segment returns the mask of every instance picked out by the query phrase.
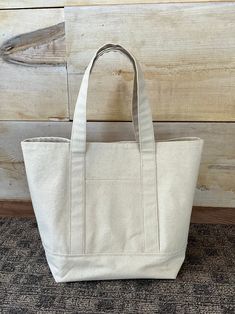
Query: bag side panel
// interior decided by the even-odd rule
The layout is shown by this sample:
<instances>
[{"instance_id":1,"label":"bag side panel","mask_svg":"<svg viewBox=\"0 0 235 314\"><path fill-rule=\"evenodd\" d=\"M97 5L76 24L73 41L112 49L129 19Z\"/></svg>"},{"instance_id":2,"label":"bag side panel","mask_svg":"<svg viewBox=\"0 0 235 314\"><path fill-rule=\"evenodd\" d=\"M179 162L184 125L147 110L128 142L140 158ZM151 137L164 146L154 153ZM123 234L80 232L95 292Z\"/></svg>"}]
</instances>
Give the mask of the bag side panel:
<instances>
[{"instance_id":1,"label":"bag side panel","mask_svg":"<svg viewBox=\"0 0 235 314\"><path fill-rule=\"evenodd\" d=\"M195 141L159 143L158 142L156 151L157 157L157 171L158 193L159 216L160 238L160 252L167 252L179 250L187 245L187 241L193 201L196 184L197 180L203 142L202 140L197 140Z\"/></svg>"},{"instance_id":2,"label":"bag side panel","mask_svg":"<svg viewBox=\"0 0 235 314\"><path fill-rule=\"evenodd\" d=\"M40 234L43 244L52 251L58 253L68 253L70 248L70 221L69 198L69 143L26 142L22 142L22 147L28 182L33 205L39 229Z\"/></svg>"}]
</instances>

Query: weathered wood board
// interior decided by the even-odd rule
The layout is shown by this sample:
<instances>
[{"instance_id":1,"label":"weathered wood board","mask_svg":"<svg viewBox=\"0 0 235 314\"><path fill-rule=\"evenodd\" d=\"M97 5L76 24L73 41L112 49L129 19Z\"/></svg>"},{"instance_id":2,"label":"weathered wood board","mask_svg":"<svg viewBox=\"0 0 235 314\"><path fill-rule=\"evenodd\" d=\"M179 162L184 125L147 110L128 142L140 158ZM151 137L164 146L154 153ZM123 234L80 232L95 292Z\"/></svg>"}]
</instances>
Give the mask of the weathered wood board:
<instances>
[{"instance_id":1,"label":"weathered wood board","mask_svg":"<svg viewBox=\"0 0 235 314\"><path fill-rule=\"evenodd\" d=\"M96 48L107 42L120 43L132 51L141 63L145 74L146 82L152 108L154 120L171 121L235 121L235 3L221 3L187 4L180 3L176 4L154 4L81 7L65 7L66 35L66 45L68 57L69 102L71 109L71 119L82 74ZM88 118L92 120L114 120L121 121L130 119L130 108L132 83L132 68L125 58L113 53L103 57L94 69L90 84Z\"/></svg>"},{"instance_id":2,"label":"weathered wood board","mask_svg":"<svg viewBox=\"0 0 235 314\"><path fill-rule=\"evenodd\" d=\"M235 207L235 147L234 143L235 131L235 123L179 123L161 122L154 124L156 138L161 139L166 139L183 136L199 136L205 140L204 148L194 204L196 206ZM20 141L26 138L38 136L53 136L70 137L71 123L67 122L0 122L0 199L19 200L27 200L30 198L26 181L23 163L23 159L20 146ZM104 122L94 122L88 124L88 141L108 141L131 140L134 138L131 123L125 122L118 122L114 123Z\"/></svg>"},{"instance_id":3,"label":"weathered wood board","mask_svg":"<svg viewBox=\"0 0 235 314\"><path fill-rule=\"evenodd\" d=\"M64 25L64 9L29 9L27 10L0 10L0 115L0 119L5 120L68 120L67 74L66 67L66 55Z\"/></svg>"},{"instance_id":4,"label":"weathered wood board","mask_svg":"<svg viewBox=\"0 0 235 314\"><path fill-rule=\"evenodd\" d=\"M70 136L71 123L67 122L6 122L2 121L0 124L0 199L9 199L24 200L30 198L26 179L22 153L20 143L23 140L30 137L36 137L42 135L68 137Z\"/></svg>"},{"instance_id":5,"label":"weathered wood board","mask_svg":"<svg viewBox=\"0 0 235 314\"><path fill-rule=\"evenodd\" d=\"M141 3L139 4L160 3L166 3L183 2L181 3L188 2L209 2L212 0L155 0L52 0L48 1L44 0L0 0L0 9L13 8L17 8L50 7L72 6L93 5L100 5L123 4L136 4ZM222 2L222 0L213 0L213 2ZM231 2L234 0L228 0L226 2Z\"/></svg>"},{"instance_id":6,"label":"weathered wood board","mask_svg":"<svg viewBox=\"0 0 235 314\"><path fill-rule=\"evenodd\" d=\"M50 7L61 7L65 5L66 0L52 0L48 1L44 0L0 0L0 9L15 8L31 8Z\"/></svg>"}]
</instances>

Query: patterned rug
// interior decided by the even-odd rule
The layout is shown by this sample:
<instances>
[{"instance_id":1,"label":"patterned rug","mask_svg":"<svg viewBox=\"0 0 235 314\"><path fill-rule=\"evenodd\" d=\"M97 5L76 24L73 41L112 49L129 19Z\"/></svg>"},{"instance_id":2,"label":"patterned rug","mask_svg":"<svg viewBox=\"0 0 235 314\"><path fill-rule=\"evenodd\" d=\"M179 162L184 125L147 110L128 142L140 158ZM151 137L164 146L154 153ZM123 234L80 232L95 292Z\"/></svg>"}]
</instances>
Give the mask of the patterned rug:
<instances>
[{"instance_id":1,"label":"patterned rug","mask_svg":"<svg viewBox=\"0 0 235 314\"><path fill-rule=\"evenodd\" d=\"M192 224L190 228L189 243L187 251L187 257L176 280L128 280L63 283L55 284L46 262L43 249L40 240L36 223L33 218L0 218L0 313L24 314L29 313L131 313L169 313L203 313L210 314L222 313L227 314L235 312L234 301L235 290L234 285L234 265L235 257L234 242L235 244L234 233L235 226L227 225L200 225Z\"/></svg>"}]
</instances>

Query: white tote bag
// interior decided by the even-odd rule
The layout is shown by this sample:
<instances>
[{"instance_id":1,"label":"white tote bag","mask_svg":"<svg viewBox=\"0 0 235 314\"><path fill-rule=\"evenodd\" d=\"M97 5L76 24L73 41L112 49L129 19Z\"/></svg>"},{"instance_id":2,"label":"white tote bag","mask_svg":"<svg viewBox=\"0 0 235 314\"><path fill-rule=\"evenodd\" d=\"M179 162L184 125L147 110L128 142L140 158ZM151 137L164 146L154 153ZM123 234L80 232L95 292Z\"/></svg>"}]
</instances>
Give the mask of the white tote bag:
<instances>
[{"instance_id":1,"label":"white tote bag","mask_svg":"<svg viewBox=\"0 0 235 314\"><path fill-rule=\"evenodd\" d=\"M98 50L86 69L81 85L75 110L71 139L48 137L28 139L22 142L22 146L29 187L40 234L48 263L56 282L134 278L175 278L184 260L187 243L191 212L195 187L197 179L203 142L200 138L182 138L155 142L150 106L144 90L144 78L138 63L132 54L119 45L108 44ZM134 81L132 111L134 129L136 138L136 142L86 142L86 108L89 77L95 61L105 52L118 51L126 55L132 62L135 74Z\"/></svg>"}]
</instances>

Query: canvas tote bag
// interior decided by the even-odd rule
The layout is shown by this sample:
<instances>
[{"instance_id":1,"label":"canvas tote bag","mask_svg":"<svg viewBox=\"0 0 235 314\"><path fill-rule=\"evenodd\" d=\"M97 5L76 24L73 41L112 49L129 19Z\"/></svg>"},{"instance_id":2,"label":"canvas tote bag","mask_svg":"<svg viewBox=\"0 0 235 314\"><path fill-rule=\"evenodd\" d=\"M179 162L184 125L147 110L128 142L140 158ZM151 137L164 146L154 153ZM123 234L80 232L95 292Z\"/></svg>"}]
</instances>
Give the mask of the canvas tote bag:
<instances>
[{"instance_id":1,"label":"canvas tote bag","mask_svg":"<svg viewBox=\"0 0 235 314\"><path fill-rule=\"evenodd\" d=\"M39 230L48 263L56 282L133 278L175 278L184 260L194 193L200 161L203 142L200 138L182 138L155 142L152 118L149 103L145 93L144 79L140 66L132 54L119 45L107 44L98 50L87 67L81 84L74 115L71 139L52 137L33 138L22 141L22 146L28 181ZM101 55L110 51L118 51L127 56L133 65L134 71L134 82L132 108L133 122L136 140L132 142L86 142L86 108L89 77L94 64Z\"/></svg>"}]
</instances>

